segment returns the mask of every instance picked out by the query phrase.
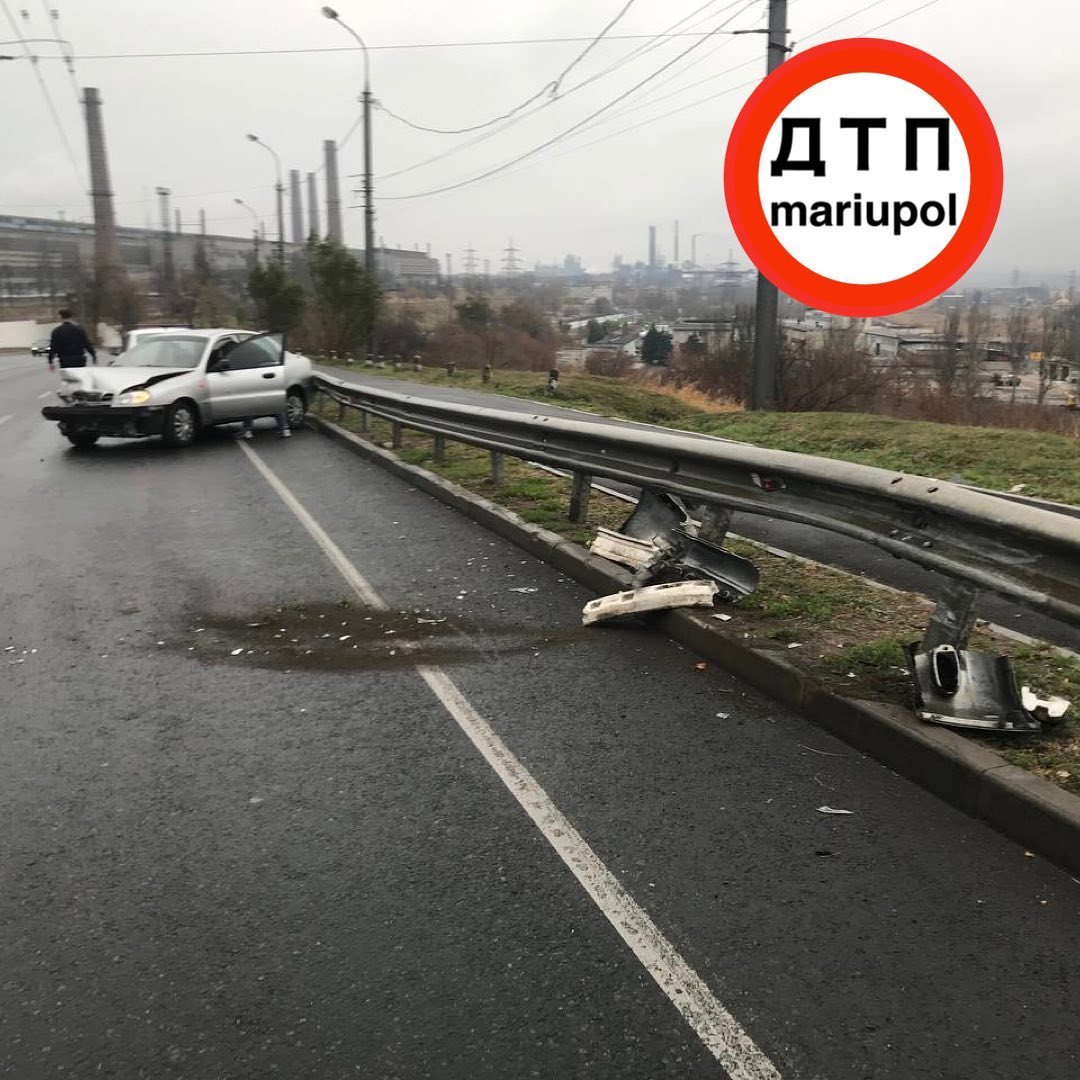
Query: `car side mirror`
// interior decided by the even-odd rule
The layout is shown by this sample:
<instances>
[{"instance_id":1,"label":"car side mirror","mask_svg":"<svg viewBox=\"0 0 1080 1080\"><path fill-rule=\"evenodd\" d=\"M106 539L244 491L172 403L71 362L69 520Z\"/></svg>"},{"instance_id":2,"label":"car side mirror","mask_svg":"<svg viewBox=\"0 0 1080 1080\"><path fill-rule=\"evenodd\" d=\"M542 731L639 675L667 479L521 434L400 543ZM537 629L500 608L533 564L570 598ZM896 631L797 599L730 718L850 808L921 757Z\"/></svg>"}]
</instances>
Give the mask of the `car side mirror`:
<instances>
[{"instance_id":1,"label":"car side mirror","mask_svg":"<svg viewBox=\"0 0 1080 1080\"><path fill-rule=\"evenodd\" d=\"M214 364L212 370L215 371L228 371L230 367L230 363L228 358L224 357L217 360Z\"/></svg>"}]
</instances>

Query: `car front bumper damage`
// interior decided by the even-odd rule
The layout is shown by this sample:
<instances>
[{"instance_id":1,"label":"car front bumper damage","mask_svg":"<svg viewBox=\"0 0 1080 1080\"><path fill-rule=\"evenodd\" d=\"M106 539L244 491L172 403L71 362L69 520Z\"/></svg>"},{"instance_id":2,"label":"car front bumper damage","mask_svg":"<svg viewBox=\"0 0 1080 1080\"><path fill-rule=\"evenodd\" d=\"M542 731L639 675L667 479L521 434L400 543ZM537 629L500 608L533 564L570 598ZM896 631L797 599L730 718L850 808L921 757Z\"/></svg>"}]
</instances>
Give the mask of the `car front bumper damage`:
<instances>
[{"instance_id":1,"label":"car front bumper damage","mask_svg":"<svg viewBox=\"0 0 1080 1080\"><path fill-rule=\"evenodd\" d=\"M160 406L118 407L103 405L44 406L41 413L45 419L59 422L61 433L66 435L81 432L116 437L136 438L160 434L163 428L164 408Z\"/></svg>"}]
</instances>

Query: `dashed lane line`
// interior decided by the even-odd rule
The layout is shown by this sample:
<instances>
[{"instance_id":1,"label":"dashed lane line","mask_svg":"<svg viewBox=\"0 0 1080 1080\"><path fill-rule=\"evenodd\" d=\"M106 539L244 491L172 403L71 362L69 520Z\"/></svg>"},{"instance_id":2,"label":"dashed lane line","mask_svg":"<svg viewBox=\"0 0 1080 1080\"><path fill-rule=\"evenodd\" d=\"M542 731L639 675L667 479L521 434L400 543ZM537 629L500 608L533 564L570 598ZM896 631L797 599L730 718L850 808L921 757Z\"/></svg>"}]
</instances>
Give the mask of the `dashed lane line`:
<instances>
[{"instance_id":1,"label":"dashed lane line","mask_svg":"<svg viewBox=\"0 0 1080 1080\"><path fill-rule=\"evenodd\" d=\"M732 1080L781 1080L779 1071L595 853L535 779L441 668L418 664L417 672L525 811L587 893ZM387 610L384 600L289 489L252 448L243 443L237 445L297 519L363 603L378 610Z\"/></svg>"}]
</instances>

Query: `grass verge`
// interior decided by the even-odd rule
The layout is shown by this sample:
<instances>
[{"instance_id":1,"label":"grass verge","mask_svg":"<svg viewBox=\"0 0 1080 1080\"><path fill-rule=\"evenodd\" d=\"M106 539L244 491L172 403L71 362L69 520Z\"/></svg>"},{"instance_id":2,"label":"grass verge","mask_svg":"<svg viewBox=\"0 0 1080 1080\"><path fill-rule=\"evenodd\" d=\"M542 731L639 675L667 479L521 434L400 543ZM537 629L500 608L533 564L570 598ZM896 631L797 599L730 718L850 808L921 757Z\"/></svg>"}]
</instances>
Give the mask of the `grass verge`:
<instances>
[{"instance_id":1,"label":"grass verge","mask_svg":"<svg viewBox=\"0 0 1080 1080\"><path fill-rule=\"evenodd\" d=\"M749 413L723 403L705 405L696 397L685 401L658 388L618 379L574 373L563 374L556 398L545 398L543 373L502 370L495 372L491 384L483 384L478 371L463 370L451 377L434 367L420 372L364 369L364 373L545 401L602 415L714 435L771 448L811 454L943 479L957 478L967 483L1004 491L1022 483L1024 494L1080 506L1080 446L1074 437L1022 430L956 426L854 413Z\"/></svg>"},{"instance_id":2,"label":"grass verge","mask_svg":"<svg viewBox=\"0 0 1080 1080\"><path fill-rule=\"evenodd\" d=\"M731 540L726 547L750 559L762 570L759 591L727 610L732 620L717 625L718 631L758 647L784 650L789 662L813 675L818 682L837 694L910 706L912 692L902 649L905 643L921 639L931 608L924 598L883 588L851 574L774 555L752 542ZM448 442L443 463L434 462L432 438L405 430L399 456L517 513L526 521L543 526L587 547L599 526L618 528L630 511L625 502L593 492L586 524L574 525L567 518L571 482L507 457L503 483L496 487L491 480L489 453L473 447ZM1063 724L1034 735L978 739L1001 753L1008 760L1080 795L1080 723L1073 708ZM1050 646L1027 646L979 630L972 646L1013 656L1018 682L1032 686L1041 695L1059 695L1080 703L1080 660L1060 657ZM365 437L389 449L391 436L389 424L375 420ZM359 434L359 418L351 410L342 425Z\"/></svg>"}]
</instances>

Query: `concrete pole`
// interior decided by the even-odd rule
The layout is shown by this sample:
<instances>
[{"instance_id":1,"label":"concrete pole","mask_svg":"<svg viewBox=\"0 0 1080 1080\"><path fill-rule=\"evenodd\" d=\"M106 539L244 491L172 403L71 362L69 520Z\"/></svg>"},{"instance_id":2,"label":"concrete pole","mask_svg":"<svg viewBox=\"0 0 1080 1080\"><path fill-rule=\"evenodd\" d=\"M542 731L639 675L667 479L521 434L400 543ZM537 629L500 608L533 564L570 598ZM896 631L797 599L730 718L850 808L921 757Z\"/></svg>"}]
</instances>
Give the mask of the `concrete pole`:
<instances>
[{"instance_id":1,"label":"concrete pole","mask_svg":"<svg viewBox=\"0 0 1080 1080\"><path fill-rule=\"evenodd\" d=\"M758 272L755 314L754 356L750 402L751 409L771 411L775 409L777 388L778 354L778 288ZM770 0L767 57L767 74L776 69L785 59L787 51L787 0Z\"/></svg>"}]
</instances>

